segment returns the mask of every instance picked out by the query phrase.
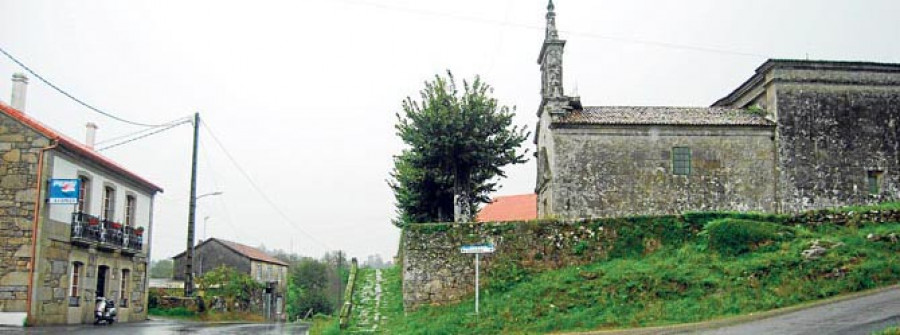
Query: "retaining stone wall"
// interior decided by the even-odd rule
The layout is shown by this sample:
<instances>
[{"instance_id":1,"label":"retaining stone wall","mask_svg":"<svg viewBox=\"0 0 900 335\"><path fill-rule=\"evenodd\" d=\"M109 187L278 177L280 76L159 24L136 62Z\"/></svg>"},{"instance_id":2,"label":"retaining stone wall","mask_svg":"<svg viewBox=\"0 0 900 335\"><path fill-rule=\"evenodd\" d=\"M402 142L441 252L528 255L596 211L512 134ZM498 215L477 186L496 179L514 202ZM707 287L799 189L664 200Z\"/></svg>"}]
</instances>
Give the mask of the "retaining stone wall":
<instances>
[{"instance_id":1,"label":"retaining stone wall","mask_svg":"<svg viewBox=\"0 0 900 335\"><path fill-rule=\"evenodd\" d=\"M900 210L885 210L851 211L837 213L823 210L805 213L792 217L758 214L699 213L674 216L638 217L570 222L546 221L470 224L427 224L413 225L404 229L399 252L402 258L404 307L409 310L428 305L440 305L458 302L474 292L474 255L460 253L459 249L462 245L489 242L495 244L496 252L481 258L481 288L491 285L489 273L493 271L510 273L511 267L516 267L523 271L534 272L596 262L627 254L645 254L655 251L662 245L682 243L691 238L710 220L730 216L780 222L787 224L819 225L828 222L847 225L869 222L900 222Z\"/></svg>"}]
</instances>

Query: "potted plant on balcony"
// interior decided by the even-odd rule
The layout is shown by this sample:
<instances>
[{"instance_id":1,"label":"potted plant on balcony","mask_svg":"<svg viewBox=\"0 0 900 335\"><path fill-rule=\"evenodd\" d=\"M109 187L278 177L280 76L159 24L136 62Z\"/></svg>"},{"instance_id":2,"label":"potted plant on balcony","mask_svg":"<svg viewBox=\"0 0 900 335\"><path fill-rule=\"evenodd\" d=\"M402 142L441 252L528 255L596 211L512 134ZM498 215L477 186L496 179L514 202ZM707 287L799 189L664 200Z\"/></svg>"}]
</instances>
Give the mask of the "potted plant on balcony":
<instances>
[{"instance_id":1,"label":"potted plant on balcony","mask_svg":"<svg viewBox=\"0 0 900 335\"><path fill-rule=\"evenodd\" d=\"M138 236L142 236L144 232L144 227L140 226L140 227L135 228L134 233Z\"/></svg>"}]
</instances>

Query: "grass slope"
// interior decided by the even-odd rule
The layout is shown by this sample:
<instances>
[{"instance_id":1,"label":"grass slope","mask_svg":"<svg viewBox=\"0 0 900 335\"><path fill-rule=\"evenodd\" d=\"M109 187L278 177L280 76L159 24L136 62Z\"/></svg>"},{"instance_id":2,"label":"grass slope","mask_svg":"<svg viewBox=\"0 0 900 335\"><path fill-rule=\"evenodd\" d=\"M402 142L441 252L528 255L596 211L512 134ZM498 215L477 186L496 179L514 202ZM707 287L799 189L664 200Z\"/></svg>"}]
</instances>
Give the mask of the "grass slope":
<instances>
[{"instance_id":1,"label":"grass slope","mask_svg":"<svg viewBox=\"0 0 900 335\"><path fill-rule=\"evenodd\" d=\"M900 223L876 224L848 227L825 224L814 228L790 227L766 223L762 229L748 229L746 220L718 221L709 224L705 229L682 245L666 246L648 255L619 258L593 264L528 275L506 285L494 284L482 291L480 318L474 318L474 297L451 306L427 307L405 314L402 307L400 267L385 270L386 293L383 310L388 319L382 328L393 334L523 334L650 326L693 322L778 308L846 293L897 283L900 278L900 244L887 241L872 242L865 239L868 234L900 233ZM830 248L821 259L807 260L800 255L815 240ZM716 236L733 237L741 247L737 248ZM492 278L509 278L505 273L486 273ZM723 234L723 229L734 229L735 234Z\"/></svg>"}]
</instances>

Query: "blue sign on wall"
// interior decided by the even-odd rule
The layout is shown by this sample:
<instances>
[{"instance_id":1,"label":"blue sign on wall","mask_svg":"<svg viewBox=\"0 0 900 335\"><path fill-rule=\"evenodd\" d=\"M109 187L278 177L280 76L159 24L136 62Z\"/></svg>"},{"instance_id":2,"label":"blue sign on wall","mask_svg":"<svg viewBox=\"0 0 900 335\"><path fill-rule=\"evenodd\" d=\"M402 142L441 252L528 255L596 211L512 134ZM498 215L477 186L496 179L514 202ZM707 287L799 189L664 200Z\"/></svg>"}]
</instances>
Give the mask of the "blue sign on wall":
<instances>
[{"instance_id":1,"label":"blue sign on wall","mask_svg":"<svg viewBox=\"0 0 900 335\"><path fill-rule=\"evenodd\" d=\"M78 204L78 199L80 187L80 179L50 179L50 192L49 203L54 204Z\"/></svg>"}]
</instances>

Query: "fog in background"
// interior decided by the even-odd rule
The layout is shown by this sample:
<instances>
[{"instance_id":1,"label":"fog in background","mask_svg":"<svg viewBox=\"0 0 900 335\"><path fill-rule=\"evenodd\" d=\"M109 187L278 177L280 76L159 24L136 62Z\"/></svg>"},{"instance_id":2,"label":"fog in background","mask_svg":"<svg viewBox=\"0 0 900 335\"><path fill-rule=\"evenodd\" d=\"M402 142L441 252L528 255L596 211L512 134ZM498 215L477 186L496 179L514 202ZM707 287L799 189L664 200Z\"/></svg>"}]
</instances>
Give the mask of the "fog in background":
<instances>
[{"instance_id":1,"label":"fog in background","mask_svg":"<svg viewBox=\"0 0 900 335\"><path fill-rule=\"evenodd\" d=\"M112 114L138 122L163 123L198 112L228 151L223 151L208 132L201 128L198 194L221 191L225 194L198 200L197 237L205 235L317 257L329 250L341 249L362 260L379 253L388 261L396 252L400 232L389 222L395 217L394 198L387 184L393 158L403 147L393 127L404 97L417 96L425 81L449 69L460 79L481 75L502 104L517 106L516 123L534 130L541 78L536 60L541 46L546 6L545 0L443 1L430 0L230 1L0 1L0 46L70 93ZM567 93L581 95L584 105L708 105L737 87L767 58L786 58L899 62L900 1L775 1L592 1L558 0L556 5L561 38L568 40L564 56L564 83ZM184 250L189 192L191 128L185 124L163 133L101 152L166 189L155 200L152 259L163 259ZM98 142L143 129L92 113L30 76L26 113L81 141L86 121L99 124ZM534 192L535 162L508 168L498 195ZM24 70L0 56L0 99L8 102L11 74ZM531 139L522 150L535 151Z\"/></svg>"}]
</instances>

